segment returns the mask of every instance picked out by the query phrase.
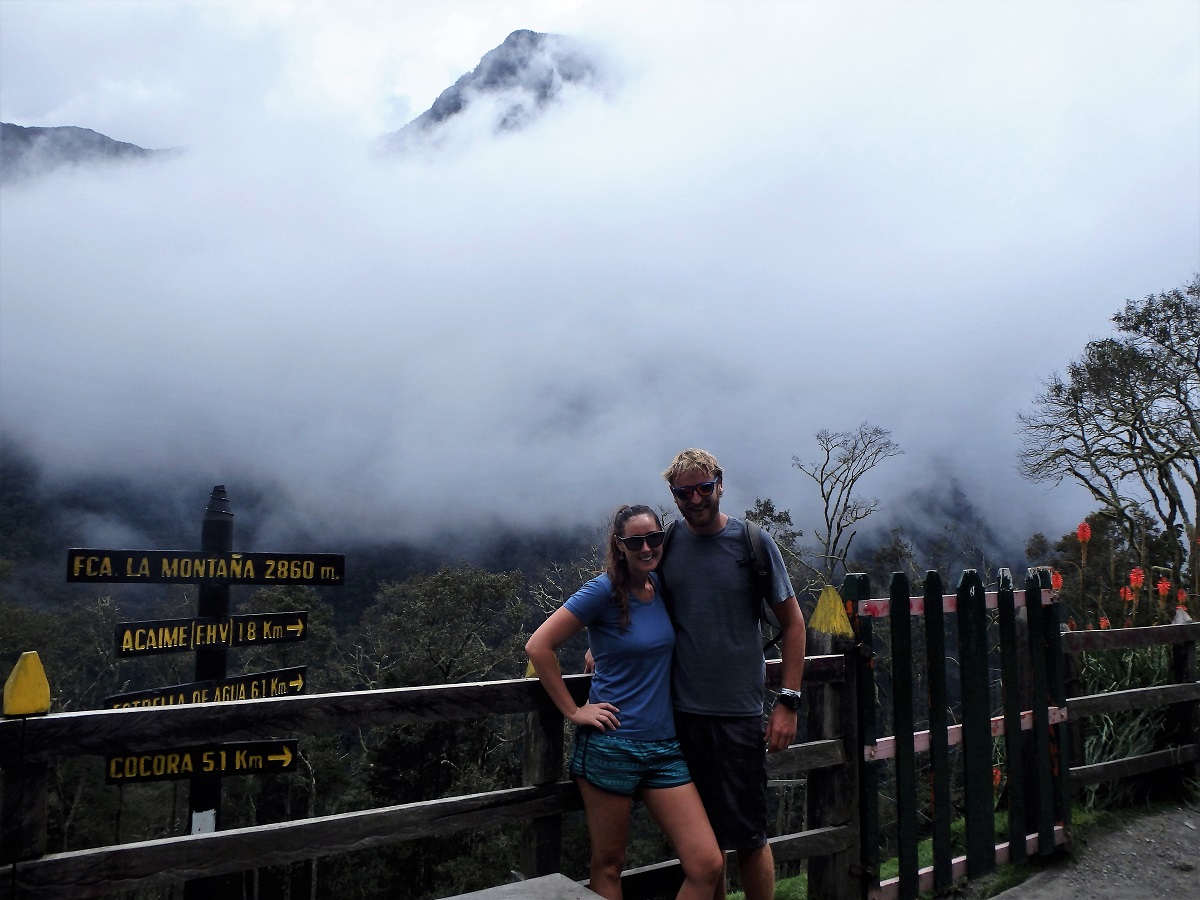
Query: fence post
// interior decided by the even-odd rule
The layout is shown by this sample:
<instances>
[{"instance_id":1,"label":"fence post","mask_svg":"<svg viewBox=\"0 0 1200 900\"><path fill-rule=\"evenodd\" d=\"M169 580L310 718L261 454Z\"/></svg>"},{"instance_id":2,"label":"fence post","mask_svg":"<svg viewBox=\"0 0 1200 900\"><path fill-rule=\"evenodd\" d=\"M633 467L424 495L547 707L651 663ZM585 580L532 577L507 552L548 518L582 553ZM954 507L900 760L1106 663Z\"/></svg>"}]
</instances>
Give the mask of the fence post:
<instances>
[{"instance_id":1,"label":"fence post","mask_svg":"<svg viewBox=\"0 0 1200 900\"><path fill-rule=\"evenodd\" d=\"M949 743L949 714L946 663L946 635L943 582L938 571L928 570L924 578L923 591L926 637L926 663L928 687L931 781L931 803L934 889L939 892L947 890L953 882L953 858L950 824L952 819L951 774Z\"/></svg>"},{"instance_id":2,"label":"fence post","mask_svg":"<svg viewBox=\"0 0 1200 900\"><path fill-rule=\"evenodd\" d=\"M917 818L917 791L913 689L914 671L910 585L905 573L897 572L892 575L889 592L892 647L893 729L896 750L895 763L897 834L899 874L899 896L904 900L919 896L919 872Z\"/></svg>"},{"instance_id":3,"label":"fence post","mask_svg":"<svg viewBox=\"0 0 1200 900\"><path fill-rule=\"evenodd\" d=\"M1066 675L1065 656L1062 645L1062 624L1065 620L1066 605L1050 593L1049 610L1051 614L1045 630L1045 649L1047 656L1047 706L1061 708L1066 708ZM1050 728L1053 789L1053 815L1055 820L1061 823L1069 840L1071 827L1071 793L1069 771L1070 746L1068 726L1060 722ZM1050 589L1050 572L1044 571L1039 574L1043 589Z\"/></svg>"},{"instance_id":4,"label":"fence post","mask_svg":"<svg viewBox=\"0 0 1200 900\"><path fill-rule=\"evenodd\" d=\"M1047 669L1047 629L1057 629L1057 623L1051 620L1048 614L1054 611L1043 604L1040 572L1029 569L1025 584L1025 604L1028 624L1031 676L1031 696L1033 727L1035 801L1028 810L1038 835L1038 855L1052 855L1055 851L1054 828L1054 768L1052 760L1052 735L1048 712L1050 693Z\"/></svg>"},{"instance_id":5,"label":"fence post","mask_svg":"<svg viewBox=\"0 0 1200 900\"><path fill-rule=\"evenodd\" d=\"M1020 641L1015 603L1014 583L1009 569L1001 568L997 595L1003 692L1003 712L1005 728L1004 744L1006 761L1009 850L1009 865L1021 864L1026 860L1025 801L1025 775L1021 721L1022 703Z\"/></svg>"},{"instance_id":6,"label":"fence post","mask_svg":"<svg viewBox=\"0 0 1200 900\"><path fill-rule=\"evenodd\" d=\"M1169 707L1169 725L1170 739L1179 745L1187 746L1200 740L1200 702L1191 701ZM1191 684L1199 680L1197 660L1197 641L1191 640L1172 645L1171 682L1177 684ZM1200 779L1200 761L1183 767L1181 774L1186 779ZM1186 624L1192 620L1182 605L1177 612L1174 624Z\"/></svg>"},{"instance_id":7,"label":"fence post","mask_svg":"<svg viewBox=\"0 0 1200 900\"><path fill-rule=\"evenodd\" d=\"M218 774L192 776L189 785L189 833L194 834L214 832L220 829L222 780ZM218 485L213 488L202 520L200 548L202 553L217 554L231 551L233 546L233 515L224 485ZM216 897L239 897L241 892L240 876L217 876L187 881L184 886L184 900L211 900ZM228 585L201 584L198 588L198 616L222 620L230 614L230 589ZM195 680L200 681L223 679L227 673L227 650L224 645L196 649L195 654Z\"/></svg>"},{"instance_id":8,"label":"fence post","mask_svg":"<svg viewBox=\"0 0 1200 900\"><path fill-rule=\"evenodd\" d=\"M852 628L836 589L828 585L823 591L809 624L807 652L809 656L838 654L844 657L844 679L840 682L806 687L807 733L809 740L841 740L846 761L840 766L822 771L818 777L809 777L806 783L807 829L845 825L858 832L858 768L863 754L857 731L856 705L857 687L857 651ZM812 900L856 900L861 894L861 868L859 864L858 836L847 849L831 855L813 856L808 859L808 897Z\"/></svg>"},{"instance_id":9,"label":"fence post","mask_svg":"<svg viewBox=\"0 0 1200 900\"><path fill-rule=\"evenodd\" d=\"M536 786L556 783L561 777L565 729L563 716L544 692L540 692L537 710L527 714L523 755L523 783L527 786ZM561 814L533 818L523 824L521 839L521 871L528 878L556 873L561 868Z\"/></svg>"},{"instance_id":10,"label":"fence post","mask_svg":"<svg viewBox=\"0 0 1200 900\"><path fill-rule=\"evenodd\" d=\"M870 582L867 574L851 574L846 577L844 591L848 607L853 610L852 618L858 641L854 658L856 697L854 705L857 718L857 744L854 748L854 760L859 769L858 783L860 876L868 886L878 885L880 868L879 813L879 775L883 761L865 759L865 749L869 744L873 749L877 742L877 691L874 648L873 616L858 614L857 602L870 599Z\"/></svg>"},{"instance_id":11,"label":"fence post","mask_svg":"<svg viewBox=\"0 0 1200 900\"><path fill-rule=\"evenodd\" d=\"M957 611L963 719L962 725L964 802L965 806L967 874L969 880L995 870L995 841L992 769L991 703L988 643L988 618L984 586L976 570L964 570L957 589Z\"/></svg>"},{"instance_id":12,"label":"fence post","mask_svg":"<svg viewBox=\"0 0 1200 900\"><path fill-rule=\"evenodd\" d=\"M26 760L4 767L0 781L0 863L8 864L44 856L47 848L47 815L48 765L42 760ZM47 713L50 705L49 685L38 654L34 650L22 654L5 683L3 694L3 718L26 718Z\"/></svg>"}]
</instances>

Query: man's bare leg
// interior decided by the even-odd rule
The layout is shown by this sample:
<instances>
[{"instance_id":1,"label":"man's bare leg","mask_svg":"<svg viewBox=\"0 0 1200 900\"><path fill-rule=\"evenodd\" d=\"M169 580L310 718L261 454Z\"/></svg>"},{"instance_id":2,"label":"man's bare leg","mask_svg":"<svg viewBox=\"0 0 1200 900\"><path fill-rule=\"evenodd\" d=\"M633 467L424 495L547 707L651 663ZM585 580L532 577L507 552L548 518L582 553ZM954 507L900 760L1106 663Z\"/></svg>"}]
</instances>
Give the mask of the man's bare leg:
<instances>
[{"instance_id":1,"label":"man's bare leg","mask_svg":"<svg viewBox=\"0 0 1200 900\"><path fill-rule=\"evenodd\" d=\"M746 900L774 900L775 874L772 849L768 843L760 847L747 850L738 851L739 872Z\"/></svg>"}]
</instances>

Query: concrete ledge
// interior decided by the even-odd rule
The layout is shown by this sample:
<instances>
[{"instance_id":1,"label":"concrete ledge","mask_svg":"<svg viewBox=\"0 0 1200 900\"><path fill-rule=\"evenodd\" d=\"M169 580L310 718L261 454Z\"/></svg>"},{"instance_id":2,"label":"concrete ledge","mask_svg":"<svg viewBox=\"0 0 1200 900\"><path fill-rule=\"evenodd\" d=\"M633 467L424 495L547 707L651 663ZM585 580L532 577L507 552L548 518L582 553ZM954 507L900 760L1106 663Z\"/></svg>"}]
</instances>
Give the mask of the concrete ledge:
<instances>
[{"instance_id":1,"label":"concrete ledge","mask_svg":"<svg viewBox=\"0 0 1200 900\"><path fill-rule=\"evenodd\" d=\"M454 896L444 900L595 900L597 895L576 882L559 873L538 877L483 890Z\"/></svg>"}]
</instances>

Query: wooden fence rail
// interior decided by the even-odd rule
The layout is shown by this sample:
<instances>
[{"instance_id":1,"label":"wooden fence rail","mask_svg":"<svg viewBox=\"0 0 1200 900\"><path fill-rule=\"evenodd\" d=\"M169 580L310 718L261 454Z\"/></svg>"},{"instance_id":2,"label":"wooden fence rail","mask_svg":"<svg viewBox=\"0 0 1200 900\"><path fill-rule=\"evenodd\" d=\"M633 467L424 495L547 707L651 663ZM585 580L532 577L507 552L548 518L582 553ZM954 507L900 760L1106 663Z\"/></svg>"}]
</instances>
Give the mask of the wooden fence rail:
<instances>
[{"instance_id":1,"label":"wooden fence rail","mask_svg":"<svg viewBox=\"0 0 1200 900\"><path fill-rule=\"evenodd\" d=\"M1165 706L1172 713L1168 738L1173 746L1137 756L1091 764L1071 763L1070 776L1072 785L1076 787L1166 770L1178 770L1185 779L1200 780L1200 683L1197 664L1197 643L1200 639L1200 623L1191 622L1161 626L1069 632L1063 635L1063 647L1069 659L1084 653L1166 646L1171 649L1171 684L1082 696L1070 697L1067 701L1071 722L1079 722L1088 717Z\"/></svg>"},{"instance_id":2,"label":"wooden fence rail","mask_svg":"<svg viewBox=\"0 0 1200 900\"><path fill-rule=\"evenodd\" d=\"M514 680L237 701L218 705L189 705L90 711L0 720L0 764L7 809L35 806L13 799L29 786L18 774L56 758L117 754L192 743L275 737L283 733L345 733L359 728L516 714L527 714L525 785L505 790L260 826L44 855L28 850L44 844L44 834L34 835L37 819L6 823L6 832L20 836L20 846L6 846L8 870L0 880L0 897L87 897L282 864L392 843L516 821L528 822L522 865L526 875L550 874L559 867L557 844L561 814L581 808L576 785L562 780L563 720L535 679ZM854 766L838 734L795 746L771 759L772 777L792 776L831 766ZM781 860L845 851L855 843L854 833L843 825L829 825L774 839ZM658 896L683 880L676 861L626 873L626 897ZM846 664L842 656L810 658L807 669L809 690L839 683ZM590 676L566 676L569 690L580 702L586 697ZM768 681L778 685L778 662L768 666Z\"/></svg>"}]
</instances>

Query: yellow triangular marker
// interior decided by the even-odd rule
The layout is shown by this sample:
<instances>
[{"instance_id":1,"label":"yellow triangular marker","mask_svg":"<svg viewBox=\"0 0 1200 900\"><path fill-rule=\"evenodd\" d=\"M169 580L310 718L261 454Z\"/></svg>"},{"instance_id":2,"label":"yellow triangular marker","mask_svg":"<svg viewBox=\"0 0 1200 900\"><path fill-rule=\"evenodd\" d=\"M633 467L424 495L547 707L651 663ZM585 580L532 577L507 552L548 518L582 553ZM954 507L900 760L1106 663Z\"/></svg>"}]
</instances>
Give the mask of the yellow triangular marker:
<instances>
[{"instance_id":1,"label":"yellow triangular marker","mask_svg":"<svg viewBox=\"0 0 1200 900\"><path fill-rule=\"evenodd\" d=\"M537 672L531 660L527 664L524 677L529 678L534 678L538 677ZM561 672L561 667L559 666L557 658L555 658L555 667Z\"/></svg>"},{"instance_id":2,"label":"yellow triangular marker","mask_svg":"<svg viewBox=\"0 0 1200 900\"><path fill-rule=\"evenodd\" d=\"M3 697L3 715L8 716L16 716L48 713L50 706L50 688L37 651L29 651L22 654L5 683Z\"/></svg>"},{"instance_id":3,"label":"yellow triangular marker","mask_svg":"<svg viewBox=\"0 0 1200 900\"><path fill-rule=\"evenodd\" d=\"M822 590L815 609L808 623L808 628L814 631L850 638L854 633L846 612L844 602L835 588L831 585L826 585Z\"/></svg>"}]
</instances>

